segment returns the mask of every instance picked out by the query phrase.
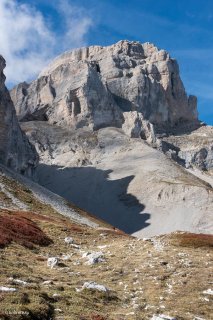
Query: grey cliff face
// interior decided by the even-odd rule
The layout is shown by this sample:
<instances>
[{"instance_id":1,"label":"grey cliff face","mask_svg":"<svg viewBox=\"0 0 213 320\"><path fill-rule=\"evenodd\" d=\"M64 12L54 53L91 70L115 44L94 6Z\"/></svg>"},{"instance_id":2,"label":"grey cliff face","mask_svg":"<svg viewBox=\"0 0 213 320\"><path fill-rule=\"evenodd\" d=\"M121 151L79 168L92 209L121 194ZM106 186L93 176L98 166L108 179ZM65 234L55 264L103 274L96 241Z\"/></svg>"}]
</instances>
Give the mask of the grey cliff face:
<instances>
[{"instance_id":1,"label":"grey cliff face","mask_svg":"<svg viewBox=\"0 0 213 320\"><path fill-rule=\"evenodd\" d=\"M88 127L95 129L111 126L122 128L130 137L141 137L152 139L153 131L164 131L176 126L180 123L197 123L197 104L196 97L187 97L183 84L180 78L178 64L166 51L160 50L152 44L148 43L142 44L138 42L121 41L114 45L106 47L95 46L78 49L70 52L66 52L57 58L39 75L38 79L29 84L23 83L13 89L11 94L19 119L23 121L30 120L48 120L50 124L54 124L73 128Z\"/></svg>"},{"instance_id":2,"label":"grey cliff face","mask_svg":"<svg viewBox=\"0 0 213 320\"><path fill-rule=\"evenodd\" d=\"M5 86L5 77L3 71L6 65L4 58L0 55L0 163L11 168L12 169L29 176L32 176L34 168L36 164L38 159L37 154L34 148L29 142L27 138L20 128L16 117L16 113L9 93Z\"/></svg>"}]
</instances>

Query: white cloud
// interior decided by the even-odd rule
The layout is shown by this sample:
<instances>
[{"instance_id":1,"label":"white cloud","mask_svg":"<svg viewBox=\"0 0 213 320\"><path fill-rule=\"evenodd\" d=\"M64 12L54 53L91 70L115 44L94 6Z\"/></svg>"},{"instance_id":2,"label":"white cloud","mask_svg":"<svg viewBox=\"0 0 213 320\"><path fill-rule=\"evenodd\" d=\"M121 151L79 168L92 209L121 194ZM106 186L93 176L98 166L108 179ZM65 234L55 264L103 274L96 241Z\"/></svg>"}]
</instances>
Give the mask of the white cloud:
<instances>
[{"instance_id":1,"label":"white cloud","mask_svg":"<svg viewBox=\"0 0 213 320\"><path fill-rule=\"evenodd\" d=\"M71 5L66 1L58 1L57 10L63 22L64 29L64 33L59 35L47 22L41 12L28 4L21 4L16 0L0 0L0 54L6 59L7 65L5 72L7 77L7 82L14 84L23 81L31 80L34 77L46 66L50 59L63 50L85 45L85 37L92 23L91 18L85 13L83 9Z\"/></svg>"},{"instance_id":2,"label":"white cloud","mask_svg":"<svg viewBox=\"0 0 213 320\"><path fill-rule=\"evenodd\" d=\"M81 46L85 44L84 37L88 31L92 24L92 22L91 18L86 15L84 10L82 8L74 6L71 6L67 0L64 0L60 2L59 1L58 8L64 18L64 22L66 27L66 31L63 38L63 49L65 49L69 48L69 44L71 43L73 47L77 47Z\"/></svg>"}]
</instances>

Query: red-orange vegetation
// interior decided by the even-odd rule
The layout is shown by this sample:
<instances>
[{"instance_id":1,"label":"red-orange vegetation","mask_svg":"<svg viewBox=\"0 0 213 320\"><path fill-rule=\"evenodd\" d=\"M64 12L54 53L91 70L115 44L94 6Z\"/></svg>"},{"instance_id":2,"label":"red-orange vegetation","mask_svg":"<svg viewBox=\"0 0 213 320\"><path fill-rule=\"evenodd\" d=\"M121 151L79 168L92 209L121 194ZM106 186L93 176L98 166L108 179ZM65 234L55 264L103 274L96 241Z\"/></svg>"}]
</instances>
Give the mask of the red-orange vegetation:
<instances>
[{"instance_id":1,"label":"red-orange vegetation","mask_svg":"<svg viewBox=\"0 0 213 320\"><path fill-rule=\"evenodd\" d=\"M8 245L13 242L17 243L26 247L31 248L35 245L46 246L53 242L49 237L47 237L43 231L38 227L36 223L32 221L29 217L26 217L27 213L25 213L18 211L13 212L5 211L0 211L0 247L4 247Z\"/></svg>"},{"instance_id":2,"label":"red-orange vegetation","mask_svg":"<svg viewBox=\"0 0 213 320\"><path fill-rule=\"evenodd\" d=\"M181 234L174 235L170 238L175 241L175 243L181 246L194 247L194 248L203 247L213 247L213 235L209 234L204 234L186 233L179 233Z\"/></svg>"}]
</instances>

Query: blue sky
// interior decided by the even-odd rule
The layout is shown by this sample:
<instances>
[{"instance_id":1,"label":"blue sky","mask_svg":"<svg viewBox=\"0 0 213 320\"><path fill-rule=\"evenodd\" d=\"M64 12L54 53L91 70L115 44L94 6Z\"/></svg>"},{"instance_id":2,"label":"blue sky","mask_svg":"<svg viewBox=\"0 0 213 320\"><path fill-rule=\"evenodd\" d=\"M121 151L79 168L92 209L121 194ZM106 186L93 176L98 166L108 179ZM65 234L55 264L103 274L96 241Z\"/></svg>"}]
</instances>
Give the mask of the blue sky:
<instances>
[{"instance_id":1,"label":"blue sky","mask_svg":"<svg viewBox=\"0 0 213 320\"><path fill-rule=\"evenodd\" d=\"M55 1L37 0L26 1L18 0L7 0L16 4L15 10L20 10L20 5L27 4L27 9L23 14L31 16L32 25L38 25L40 29L44 28L47 32L37 35L35 30L34 42L30 46L20 44L19 61L21 66L21 55L27 55L28 66L28 72L23 68L17 72L17 79L12 77L13 73L10 64L8 67L9 85L15 83L23 73L24 69L26 78L32 78L47 61L59 53L77 46L86 45L108 45L123 39L135 40L143 42L152 42L160 48L166 49L172 57L177 59L180 66L181 76L188 94L197 94L200 119L213 126L213 0L180 0L176 1L166 0L60 0ZM9 61L13 62L13 59L17 58L17 53L14 48L14 55L9 57ZM28 38L29 26L25 25L26 31L22 36ZM38 62L34 68L30 64L33 58ZM42 50L36 42L42 43ZM10 42L6 48L12 48ZM0 52L1 48L1 32L0 34ZM0 2L6 3L5 0L0 0ZM29 53L33 49L33 53Z\"/></svg>"}]
</instances>

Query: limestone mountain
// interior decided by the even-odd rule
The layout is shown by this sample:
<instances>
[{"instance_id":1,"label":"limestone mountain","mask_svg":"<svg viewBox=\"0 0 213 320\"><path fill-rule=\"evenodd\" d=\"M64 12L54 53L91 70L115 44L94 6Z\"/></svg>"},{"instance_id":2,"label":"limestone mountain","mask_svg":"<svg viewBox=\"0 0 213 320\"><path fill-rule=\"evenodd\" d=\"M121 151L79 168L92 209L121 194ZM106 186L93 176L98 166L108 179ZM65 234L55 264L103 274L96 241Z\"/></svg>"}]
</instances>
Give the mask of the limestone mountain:
<instances>
[{"instance_id":1,"label":"limestone mountain","mask_svg":"<svg viewBox=\"0 0 213 320\"><path fill-rule=\"evenodd\" d=\"M198 119L196 98L192 96L188 97L180 78L178 64L165 50L158 50L153 44L125 41L121 41L109 47L92 46L64 53L53 61L31 84L21 83L10 92L22 127L39 154L40 158L37 174L39 183L52 191L128 233L141 237L181 230L197 232L211 233L213 229L211 217L213 209L213 194L210 176L200 178L188 172L185 168L198 163L197 158L202 159L204 167L210 170L212 165L212 153L208 151L208 156L201 157L204 144L211 152L212 138L204 143L207 128L201 125ZM199 132L200 144L192 149L190 162L185 152L190 148L188 143L184 151L180 144L176 145L171 142L181 136L187 141L187 135Z\"/></svg>"},{"instance_id":2,"label":"limestone mountain","mask_svg":"<svg viewBox=\"0 0 213 320\"><path fill-rule=\"evenodd\" d=\"M38 157L34 147L30 144L25 134L21 131L16 115L15 109L9 93L5 85L5 77L3 71L6 65L4 58L0 55L0 163L11 168L12 169L29 176L32 176L36 163L37 165Z\"/></svg>"},{"instance_id":3,"label":"limestone mountain","mask_svg":"<svg viewBox=\"0 0 213 320\"><path fill-rule=\"evenodd\" d=\"M184 122L191 125L197 123L197 109L196 98L192 96L187 97L184 87L180 78L178 64L165 50L161 50L149 43L142 44L138 42L120 41L114 45L107 47L94 46L79 49L63 54L57 58L39 75L38 79L29 84L23 83L14 88L11 93L12 98L16 107L17 114L20 120L46 120L50 123L68 127L80 128L86 126L96 129L109 126L123 127L131 136L139 137L147 127L142 122L147 121L153 125L156 130L164 130Z\"/></svg>"}]
</instances>

